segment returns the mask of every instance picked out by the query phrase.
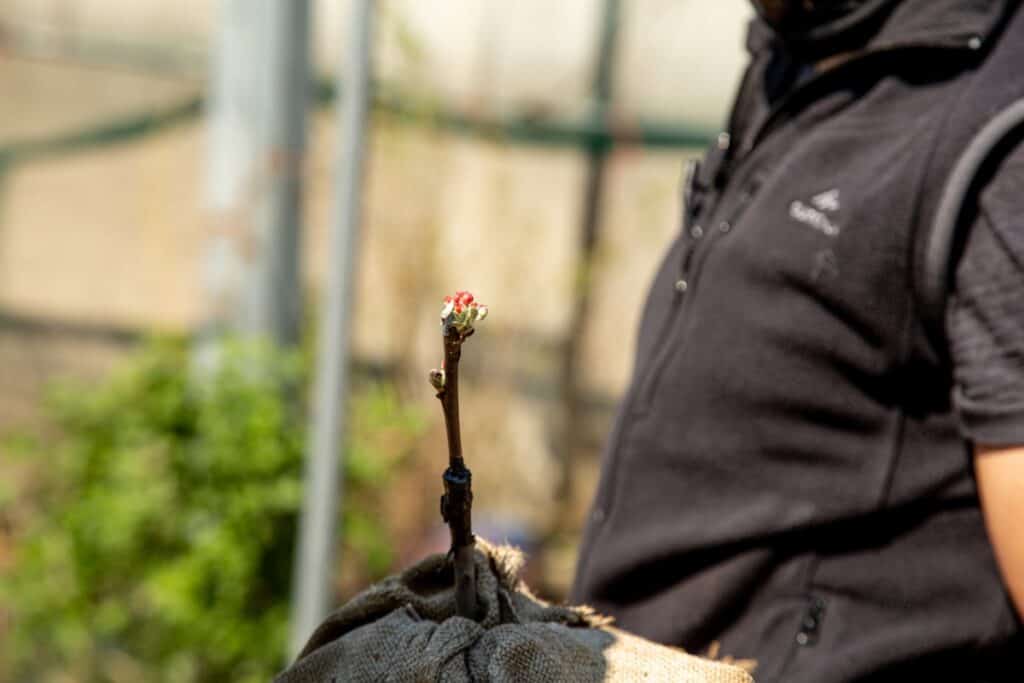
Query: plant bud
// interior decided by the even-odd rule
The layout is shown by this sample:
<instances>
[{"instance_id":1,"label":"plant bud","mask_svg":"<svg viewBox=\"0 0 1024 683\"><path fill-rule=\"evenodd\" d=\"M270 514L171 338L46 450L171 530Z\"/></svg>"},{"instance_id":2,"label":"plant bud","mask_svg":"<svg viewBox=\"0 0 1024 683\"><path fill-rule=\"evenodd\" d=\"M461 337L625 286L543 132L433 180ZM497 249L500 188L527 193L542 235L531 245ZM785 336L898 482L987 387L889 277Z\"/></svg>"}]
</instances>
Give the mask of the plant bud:
<instances>
[{"instance_id":1,"label":"plant bud","mask_svg":"<svg viewBox=\"0 0 1024 683\"><path fill-rule=\"evenodd\" d=\"M448 316L452 314L454 310L454 303L451 297L446 297L441 313L441 319L443 325Z\"/></svg>"},{"instance_id":2,"label":"plant bud","mask_svg":"<svg viewBox=\"0 0 1024 683\"><path fill-rule=\"evenodd\" d=\"M487 307L478 303L470 292L460 290L456 292L454 296L445 296L441 315L441 321L442 327L448 324L453 325L460 334L465 335L472 333L475 322L483 320L488 314Z\"/></svg>"}]
</instances>

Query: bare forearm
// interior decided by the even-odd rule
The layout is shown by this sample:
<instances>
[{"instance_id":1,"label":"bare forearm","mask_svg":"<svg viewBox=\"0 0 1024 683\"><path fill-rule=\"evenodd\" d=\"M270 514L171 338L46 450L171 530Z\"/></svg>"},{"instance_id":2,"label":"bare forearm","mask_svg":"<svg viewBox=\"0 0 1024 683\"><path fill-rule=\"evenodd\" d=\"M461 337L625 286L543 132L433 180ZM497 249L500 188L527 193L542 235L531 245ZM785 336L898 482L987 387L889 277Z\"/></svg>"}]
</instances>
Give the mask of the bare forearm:
<instances>
[{"instance_id":1,"label":"bare forearm","mask_svg":"<svg viewBox=\"0 0 1024 683\"><path fill-rule=\"evenodd\" d=\"M978 445L975 450L975 460L979 494L990 538L1005 582L1019 614L1024 618L1024 447L990 447Z\"/></svg>"}]
</instances>

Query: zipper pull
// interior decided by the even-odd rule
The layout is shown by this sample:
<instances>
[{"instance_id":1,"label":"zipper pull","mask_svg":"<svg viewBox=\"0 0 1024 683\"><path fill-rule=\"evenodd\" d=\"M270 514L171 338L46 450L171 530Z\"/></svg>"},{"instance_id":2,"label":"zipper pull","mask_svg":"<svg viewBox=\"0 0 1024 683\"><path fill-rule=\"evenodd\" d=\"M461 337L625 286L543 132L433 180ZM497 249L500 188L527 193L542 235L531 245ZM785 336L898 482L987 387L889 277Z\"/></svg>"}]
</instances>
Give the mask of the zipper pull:
<instances>
[{"instance_id":1,"label":"zipper pull","mask_svg":"<svg viewBox=\"0 0 1024 683\"><path fill-rule=\"evenodd\" d=\"M683 207L684 215L684 229L695 218L699 211L700 207L700 199L704 193L704 189L699 180L700 173L702 165L700 161L696 159L692 159L687 163L684 175Z\"/></svg>"},{"instance_id":2,"label":"zipper pull","mask_svg":"<svg viewBox=\"0 0 1024 683\"><path fill-rule=\"evenodd\" d=\"M797 644L801 646L812 646L816 644L818 640L822 621L824 616L826 605L823 599L814 596L806 610L796 637Z\"/></svg>"}]
</instances>

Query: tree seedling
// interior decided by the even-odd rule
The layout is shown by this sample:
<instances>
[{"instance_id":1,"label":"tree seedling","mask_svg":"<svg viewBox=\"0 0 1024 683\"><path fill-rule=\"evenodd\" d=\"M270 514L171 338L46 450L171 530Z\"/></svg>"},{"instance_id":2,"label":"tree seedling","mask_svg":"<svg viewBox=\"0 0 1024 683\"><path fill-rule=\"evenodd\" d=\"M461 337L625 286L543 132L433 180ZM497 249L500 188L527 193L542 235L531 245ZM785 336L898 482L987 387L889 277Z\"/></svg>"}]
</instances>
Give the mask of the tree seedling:
<instances>
[{"instance_id":1,"label":"tree seedling","mask_svg":"<svg viewBox=\"0 0 1024 683\"><path fill-rule=\"evenodd\" d=\"M429 380L440 399L445 420L449 454L448 466L443 475L444 493L441 498L441 515L449 527L451 538L450 557L454 568L456 612L459 616L474 619L477 611L475 568L473 556L475 541L472 531L471 516L472 505L471 472L465 465L462 452L458 396L458 372L462 345L475 331L474 324L486 319L488 308L479 304L469 292L459 291L453 296L446 296L441 313L441 326L444 354L441 368L430 371Z\"/></svg>"}]
</instances>

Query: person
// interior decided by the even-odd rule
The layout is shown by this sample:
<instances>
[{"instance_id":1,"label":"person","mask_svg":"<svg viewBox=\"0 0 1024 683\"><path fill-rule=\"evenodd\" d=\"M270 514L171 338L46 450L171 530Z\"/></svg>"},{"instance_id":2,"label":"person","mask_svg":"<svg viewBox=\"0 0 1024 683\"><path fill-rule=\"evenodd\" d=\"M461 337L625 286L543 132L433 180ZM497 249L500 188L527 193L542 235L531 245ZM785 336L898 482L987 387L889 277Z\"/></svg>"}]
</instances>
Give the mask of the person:
<instances>
[{"instance_id":1,"label":"person","mask_svg":"<svg viewBox=\"0 0 1024 683\"><path fill-rule=\"evenodd\" d=\"M1024 681L1024 534L1016 527L1024 517L1024 145L1008 151L981 181L958 262L941 335L929 334L914 287L922 243L952 169L973 137L996 114L1024 96L1024 12L1014 0L754 0L758 11L747 36L751 58L728 122L687 183L684 223L653 280L639 327L634 373L611 433L580 553L572 597L616 618L618 625L657 642L756 660L758 683L826 683L869 680Z\"/></svg>"}]
</instances>

